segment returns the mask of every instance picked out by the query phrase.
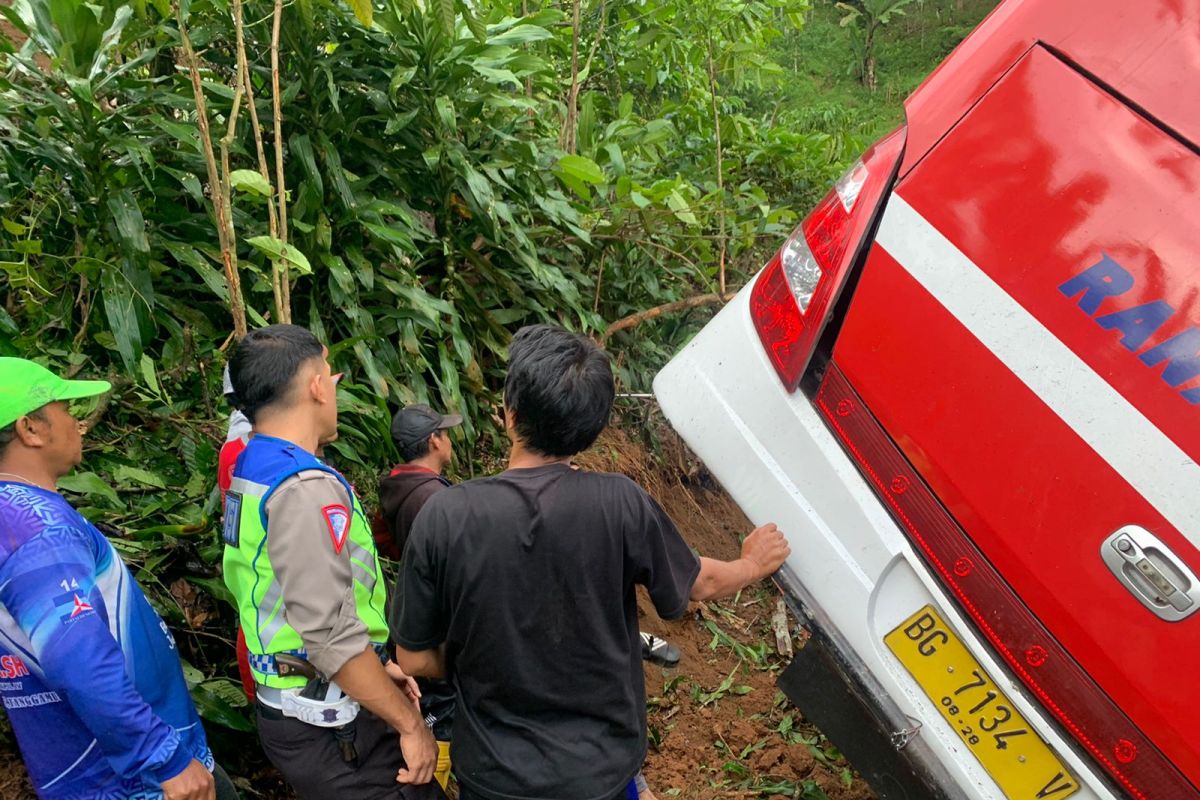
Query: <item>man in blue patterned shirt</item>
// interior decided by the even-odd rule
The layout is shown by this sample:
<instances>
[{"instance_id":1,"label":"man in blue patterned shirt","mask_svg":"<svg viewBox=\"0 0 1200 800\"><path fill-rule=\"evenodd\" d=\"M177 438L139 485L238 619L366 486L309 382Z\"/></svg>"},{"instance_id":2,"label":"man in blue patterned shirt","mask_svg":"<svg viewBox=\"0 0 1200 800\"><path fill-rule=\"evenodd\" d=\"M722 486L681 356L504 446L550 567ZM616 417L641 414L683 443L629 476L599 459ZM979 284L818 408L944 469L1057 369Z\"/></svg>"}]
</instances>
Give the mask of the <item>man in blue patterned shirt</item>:
<instances>
[{"instance_id":1,"label":"man in blue patterned shirt","mask_svg":"<svg viewBox=\"0 0 1200 800\"><path fill-rule=\"evenodd\" d=\"M0 357L0 700L8 714L37 795L56 800L208 800L237 796L227 776L217 768L185 682L173 638L108 540L57 493L55 484L82 460L81 428L69 412L68 401L100 394L111 388L103 381L65 381L32 361Z\"/></svg>"}]
</instances>

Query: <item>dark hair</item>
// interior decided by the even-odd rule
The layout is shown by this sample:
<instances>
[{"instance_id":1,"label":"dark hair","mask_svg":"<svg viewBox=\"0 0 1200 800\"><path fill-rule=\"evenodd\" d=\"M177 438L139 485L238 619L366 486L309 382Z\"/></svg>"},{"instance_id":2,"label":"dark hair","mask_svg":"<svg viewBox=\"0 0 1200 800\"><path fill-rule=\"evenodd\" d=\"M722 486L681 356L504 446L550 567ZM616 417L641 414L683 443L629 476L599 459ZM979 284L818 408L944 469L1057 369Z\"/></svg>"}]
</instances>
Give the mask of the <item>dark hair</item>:
<instances>
[{"instance_id":1,"label":"dark hair","mask_svg":"<svg viewBox=\"0 0 1200 800\"><path fill-rule=\"evenodd\" d=\"M2 455L7 451L8 447L16 438L16 425L19 419L0 429L0 455ZM46 406L42 406L24 415L40 420L45 420L45 410Z\"/></svg>"},{"instance_id":2,"label":"dark hair","mask_svg":"<svg viewBox=\"0 0 1200 800\"><path fill-rule=\"evenodd\" d=\"M516 333L509 347L509 365L504 392L505 405L515 416L516 431L526 446L546 456L569 456L585 450L593 443L607 424L615 394L612 370L607 354L588 338L550 324L523 327Z\"/></svg>"},{"instance_id":3,"label":"dark hair","mask_svg":"<svg viewBox=\"0 0 1200 800\"><path fill-rule=\"evenodd\" d=\"M430 451L430 437L444 432L440 430L436 430L430 434L416 441L403 444L397 443L398 450L401 457L405 462L410 462L428 455Z\"/></svg>"},{"instance_id":4,"label":"dark hair","mask_svg":"<svg viewBox=\"0 0 1200 800\"><path fill-rule=\"evenodd\" d=\"M292 382L303 365L309 360L323 356L323 345L308 329L288 324L277 324L249 332L237 345L229 361L230 377L234 390L233 405L241 410L252 424L261 409L285 400Z\"/></svg>"}]
</instances>

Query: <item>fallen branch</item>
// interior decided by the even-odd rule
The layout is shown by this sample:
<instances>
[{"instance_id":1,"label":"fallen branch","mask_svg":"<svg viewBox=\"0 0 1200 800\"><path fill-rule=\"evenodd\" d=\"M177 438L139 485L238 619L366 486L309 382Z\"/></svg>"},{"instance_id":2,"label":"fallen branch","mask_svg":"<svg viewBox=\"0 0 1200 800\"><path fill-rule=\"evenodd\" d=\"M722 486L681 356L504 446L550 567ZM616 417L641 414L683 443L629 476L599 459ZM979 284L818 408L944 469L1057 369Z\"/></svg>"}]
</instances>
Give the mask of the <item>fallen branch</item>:
<instances>
[{"instance_id":1,"label":"fallen branch","mask_svg":"<svg viewBox=\"0 0 1200 800\"><path fill-rule=\"evenodd\" d=\"M776 649L780 656L790 658L794 655L785 602L782 597L777 600L774 612L771 619L771 624L775 637Z\"/></svg>"},{"instance_id":2,"label":"fallen branch","mask_svg":"<svg viewBox=\"0 0 1200 800\"><path fill-rule=\"evenodd\" d=\"M634 327L648 320L667 314L705 306L722 305L728 300L728 296L724 296L718 293L699 295L668 303L632 314L614 322L608 326L601 338L602 344L615 333Z\"/></svg>"}]
</instances>

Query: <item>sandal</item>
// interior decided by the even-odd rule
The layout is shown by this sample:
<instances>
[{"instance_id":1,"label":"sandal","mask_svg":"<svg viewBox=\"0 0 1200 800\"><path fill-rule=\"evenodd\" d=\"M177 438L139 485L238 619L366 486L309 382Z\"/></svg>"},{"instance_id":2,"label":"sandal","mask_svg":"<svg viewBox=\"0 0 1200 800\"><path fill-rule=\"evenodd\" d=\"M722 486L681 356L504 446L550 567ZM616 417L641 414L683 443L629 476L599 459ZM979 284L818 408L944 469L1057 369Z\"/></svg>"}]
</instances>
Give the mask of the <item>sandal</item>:
<instances>
[{"instance_id":1,"label":"sandal","mask_svg":"<svg viewBox=\"0 0 1200 800\"><path fill-rule=\"evenodd\" d=\"M643 659L664 667L672 667L678 664L681 655L679 650L665 639L646 632L640 632Z\"/></svg>"}]
</instances>

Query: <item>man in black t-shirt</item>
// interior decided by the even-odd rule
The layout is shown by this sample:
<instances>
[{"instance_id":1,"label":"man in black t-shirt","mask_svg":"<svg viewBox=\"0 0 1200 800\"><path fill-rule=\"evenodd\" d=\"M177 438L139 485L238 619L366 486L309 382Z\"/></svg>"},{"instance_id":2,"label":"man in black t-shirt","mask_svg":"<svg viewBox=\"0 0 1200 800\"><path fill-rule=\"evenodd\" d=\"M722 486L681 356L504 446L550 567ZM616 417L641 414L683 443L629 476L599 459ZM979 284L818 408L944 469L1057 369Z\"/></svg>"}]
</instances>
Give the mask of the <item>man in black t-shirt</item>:
<instances>
[{"instance_id":1,"label":"man in black t-shirt","mask_svg":"<svg viewBox=\"0 0 1200 800\"><path fill-rule=\"evenodd\" d=\"M395 589L392 626L399 664L409 675L448 676L458 692L453 757L463 800L613 800L628 797L646 752L646 715L635 585L644 585L660 617L682 617L691 601L727 596L775 572L790 552L782 535L772 524L755 530L745 539L740 560L725 562L694 556L661 506L625 476L572 470L571 458L591 445L607 423L615 391L608 357L589 339L548 325L523 328L513 339L504 395L506 426L513 446L506 472L446 488L430 498L414 522Z\"/></svg>"}]
</instances>

